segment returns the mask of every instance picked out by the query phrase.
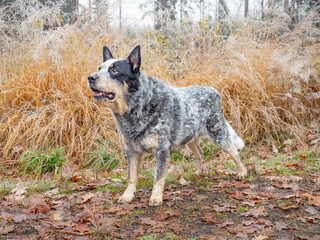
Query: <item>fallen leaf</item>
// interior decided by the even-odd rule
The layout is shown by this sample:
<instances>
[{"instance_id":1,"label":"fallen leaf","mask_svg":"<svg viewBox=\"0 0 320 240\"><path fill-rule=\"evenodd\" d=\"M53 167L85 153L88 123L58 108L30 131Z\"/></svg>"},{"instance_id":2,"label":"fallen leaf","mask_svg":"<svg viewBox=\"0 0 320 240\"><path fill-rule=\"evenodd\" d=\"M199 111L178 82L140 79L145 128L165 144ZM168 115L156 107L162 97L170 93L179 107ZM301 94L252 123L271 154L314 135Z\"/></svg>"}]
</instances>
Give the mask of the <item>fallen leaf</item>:
<instances>
[{"instance_id":1,"label":"fallen leaf","mask_svg":"<svg viewBox=\"0 0 320 240\"><path fill-rule=\"evenodd\" d=\"M179 183L183 186L185 186L189 184L189 181L186 181L182 176L179 180Z\"/></svg>"},{"instance_id":2,"label":"fallen leaf","mask_svg":"<svg viewBox=\"0 0 320 240\"><path fill-rule=\"evenodd\" d=\"M143 235L145 231L141 225L139 228L134 230L133 233L135 235Z\"/></svg>"},{"instance_id":3,"label":"fallen leaf","mask_svg":"<svg viewBox=\"0 0 320 240\"><path fill-rule=\"evenodd\" d=\"M277 231L281 231L285 229L290 229L289 224L282 221L276 221L275 224L275 226L274 226Z\"/></svg>"},{"instance_id":4,"label":"fallen leaf","mask_svg":"<svg viewBox=\"0 0 320 240\"><path fill-rule=\"evenodd\" d=\"M176 223L172 223L169 228L176 234L179 235L185 228L181 225Z\"/></svg>"},{"instance_id":5,"label":"fallen leaf","mask_svg":"<svg viewBox=\"0 0 320 240\"><path fill-rule=\"evenodd\" d=\"M11 226L4 227L0 227L0 235L5 235L13 231L14 231L15 228L14 225L9 225Z\"/></svg>"},{"instance_id":6,"label":"fallen leaf","mask_svg":"<svg viewBox=\"0 0 320 240\"><path fill-rule=\"evenodd\" d=\"M72 234L79 235L79 236L91 234L91 231L89 227L86 223L81 223L77 225L68 230L62 232L64 232L70 234Z\"/></svg>"},{"instance_id":7,"label":"fallen leaf","mask_svg":"<svg viewBox=\"0 0 320 240\"><path fill-rule=\"evenodd\" d=\"M1 212L0 215L0 219L4 219L2 220L7 221L12 219L14 215L12 214L10 214L6 212Z\"/></svg>"},{"instance_id":8,"label":"fallen leaf","mask_svg":"<svg viewBox=\"0 0 320 240\"><path fill-rule=\"evenodd\" d=\"M265 240L270 238L267 236L260 235L251 239L252 240Z\"/></svg>"},{"instance_id":9,"label":"fallen leaf","mask_svg":"<svg viewBox=\"0 0 320 240\"><path fill-rule=\"evenodd\" d=\"M35 213L39 212L45 214L49 212L50 211L50 207L46 204L37 204L35 207L34 213L35 211Z\"/></svg>"},{"instance_id":10,"label":"fallen leaf","mask_svg":"<svg viewBox=\"0 0 320 240\"><path fill-rule=\"evenodd\" d=\"M16 215L12 218L15 223L20 223L26 220L27 219L27 215L25 214L18 214Z\"/></svg>"},{"instance_id":11,"label":"fallen leaf","mask_svg":"<svg viewBox=\"0 0 320 240\"><path fill-rule=\"evenodd\" d=\"M16 188L12 189L11 193L15 195L15 196L19 196L24 194L28 192L26 191L27 187L22 186L24 185L19 185L18 183L18 186Z\"/></svg>"},{"instance_id":12,"label":"fallen leaf","mask_svg":"<svg viewBox=\"0 0 320 240\"><path fill-rule=\"evenodd\" d=\"M51 190L45 192L44 194L46 197L50 197L54 195L58 194L59 190L59 188L55 188Z\"/></svg>"},{"instance_id":13,"label":"fallen leaf","mask_svg":"<svg viewBox=\"0 0 320 240\"><path fill-rule=\"evenodd\" d=\"M142 217L138 219L137 222L141 224L150 225L156 225L157 222L152 219L149 217Z\"/></svg>"},{"instance_id":14,"label":"fallen leaf","mask_svg":"<svg viewBox=\"0 0 320 240\"><path fill-rule=\"evenodd\" d=\"M55 212L53 216L54 221L60 222L62 219L58 212Z\"/></svg>"},{"instance_id":15,"label":"fallen leaf","mask_svg":"<svg viewBox=\"0 0 320 240\"><path fill-rule=\"evenodd\" d=\"M209 214L205 214L204 217L201 217L201 220L209 224L212 224L217 222L217 220L213 215Z\"/></svg>"},{"instance_id":16,"label":"fallen leaf","mask_svg":"<svg viewBox=\"0 0 320 240\"><path fill-rule=\"evenodd\" d=\"M319 207L320 207L320 196L314 196L308 193L303 194L301 195L304 196L308 198L309 204Z\"/></svg>"},{"instance_id":17,"label":"fallen leaf","mask_svg":"<svg viewBox=\"0 0 320 240\"><path fill-rule=\"evenodd\" d=\"M251 216L257 218L261 217L262 216L268 216L268 214L265 210L265 207L264 206L260 206L260 207L254 209L254 208L248 210L248 211L240 214L243 216L248 216L246 217Z\"/></svg>"},{"instance_id":18,"label":"fallen leaf","mask_svg":"<svg viewBox=\"0 0 320 240\"><path fill-rule=\"evenodd\" d=\"M318 214L319 213L315 208L310 206L311 207L306 208L305 211L312 215Z\"/></svg>"},{"instance_id":19,"label":"fallen leaf","mask_svg":"<svg viewBox=\"0 0 320 240\"><path fill-rule=\"evenodd\" d=\"M95 194L91 192L89 193L88 193L83 196L82 197L82 204L85 203L95 196Z\"/></svg>"},{"instance_id":20,"label":"fallen leaf","mask_svg":"<svg viewBox=\"0 0 320 240\"><path fill-rule=\"evenodd\" d=\"M196 201L199 202L203 200L209 198L207 196L203 195L196 195L195 198Z\"/></svg>"},{"instance_id":21,"label":"fallen leaf","mask_svg":"<svg viewBox=\"0 0 320 240\"><path fill-rule=\"evenodd\" d=\"M177 216L177 217L181 215L182 214L178 211L177 210L173 211L169 211L161 212L157 213L154 217L155 220L162 221L170 217L172 217Z\"/></svg>"}]
</instances>

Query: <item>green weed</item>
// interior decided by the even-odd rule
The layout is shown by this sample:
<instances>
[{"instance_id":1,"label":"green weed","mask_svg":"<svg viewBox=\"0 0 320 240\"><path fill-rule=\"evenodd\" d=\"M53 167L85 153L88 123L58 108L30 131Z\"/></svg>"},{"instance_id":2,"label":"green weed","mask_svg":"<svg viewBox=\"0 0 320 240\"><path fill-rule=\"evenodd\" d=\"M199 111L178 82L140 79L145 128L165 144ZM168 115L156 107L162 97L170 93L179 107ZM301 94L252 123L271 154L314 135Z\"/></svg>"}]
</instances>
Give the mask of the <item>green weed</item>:
<instances>
[{"instance_id":1,"label":"green weed","mask_svg":"<svg viewBox=\"0 0 320 240\"><path fill-rule=\"evenodd\" d=\"M29 182L24 186L28 187L28 194L30 195L34 193L42 193L47 191L53 188L54 188L55 183L51 182L53 181L36 180L36 181Z\"/></svg>"},{"instance_id":2,"label":"green weed","mask_svg":"<svg viewBox=\"0 0 320 240\"><path fill-rule=\"evenodd\" d=\"M62 164L66 162L65 152L63 147L57 146L54 148L49 147L43 151L33 150L27 150L23 152L21 156L19 161L18 168L22 173L32 174L38 176L48 172L55 172L55 174L61 170Z\"/></svg>"},{"instance_id":3,"label":"green weed","mask_svg":"<svg viewBox=\"0 0 320 240\"><path fill-rule=\"evenodd\" d=\"M1 181L0 184L0 196L4 196L10 194L12 190L13 189L17 186L16 185L8 181Z\"/></svg>"},{"instance_id":4,"label":"green weed","mask_svg":"<svg viewBox=\"0 0 320 240\"><path fill-rule=\"evenodd\" d=\"M158 235L159 234L149 234L151 235L141 237L140 239L143 240L153 240L157 239Z\"/></svg>"},{"instance_id":5,"label":"green weed","mask_svg":"<svg viewBox=\"0 0 320 240\"><path fill-rule=\"evenodd\" d=\"M247 211L249 209L247 207L239 206L237 210L238 210L238 212L242 213Z\"/></svg>"},{"instance_id":6,"label":"green weed","mask_svg":"<svg viewBox=\"0 0 320 240\"><path fill-rule=\"evenodd\" d=\"M177 237L174 233L170 232L166 232L165 234L164 232L164 238L160 238L165 240L168 239L176 239Z\"/></svg>"},{"instance_id":7,"label":"green weed","mask_svg":"<svg viewBox=\"0 0 320 240\"><path fill-rule=\"evenodd\" d=\"M119 162L120 162L116 156L116 153L114 149L113 145L110 141L106 140L104 142L100 141L96 144L98 145L92 149L87 155L86 159L84 163L84 168L89 168L93 169L97 171L105 171L110 172L118 166Z\"/></svg>"}]
</instances>

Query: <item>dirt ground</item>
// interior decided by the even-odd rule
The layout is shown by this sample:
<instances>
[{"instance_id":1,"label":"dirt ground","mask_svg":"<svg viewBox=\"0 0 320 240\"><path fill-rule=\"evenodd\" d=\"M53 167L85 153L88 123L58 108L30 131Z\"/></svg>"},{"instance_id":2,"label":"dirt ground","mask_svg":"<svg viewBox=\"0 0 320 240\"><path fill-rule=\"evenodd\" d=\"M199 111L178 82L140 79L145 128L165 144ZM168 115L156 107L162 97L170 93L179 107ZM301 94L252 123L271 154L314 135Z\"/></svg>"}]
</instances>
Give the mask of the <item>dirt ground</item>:
<instances>
[{"instance_id":1,"label":"dirt ground","mask_svg":"<svg viewBox=\"0 0 320 240\"><path fill-rule=\"evenodd\" d=\"M306 173L303 177L297 176L258 176L249 181L244 180L240 181L231 176L225 175L204 176L192 181L182 183L167 184L166 187L163 206L157 207L149 207L148 203L151 193L151 187L143 187L138 191L136 200L130 204L117 204L116 201L124 189L124 185L109 178L99 178L94 181L79 180L76 176L69 180L75 182L75 186L70 193L59 193L57 188L43 194L25 195L26 188L17 186L11 195L2 197L0 219L0 239L294 239L313 240L320 239L320 175L316 173ZM107 185L113 185L112 190L103 187Z\"/></svg>"}]
</instances>

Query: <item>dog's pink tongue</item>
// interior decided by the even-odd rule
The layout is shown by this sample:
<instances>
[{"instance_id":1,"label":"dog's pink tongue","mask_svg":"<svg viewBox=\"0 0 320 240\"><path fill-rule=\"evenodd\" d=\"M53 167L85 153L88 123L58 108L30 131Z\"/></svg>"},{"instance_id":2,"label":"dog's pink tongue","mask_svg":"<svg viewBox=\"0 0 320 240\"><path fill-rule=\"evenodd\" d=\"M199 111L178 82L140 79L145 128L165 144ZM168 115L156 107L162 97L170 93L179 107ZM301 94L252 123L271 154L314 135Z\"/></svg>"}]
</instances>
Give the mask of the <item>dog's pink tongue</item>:
<instances>
[{"instance_id":1,"label":"dog's pink tongue","mask_svg":"<svg viewBox=\"0 0 320 240\"><path fill-rule=\"evenodd\" d=\"M103 94L103 92L94 92L94 96L102 96Z\"/></svg>"},{"instance_id":2,"label":"dog's pink tongue","mask_svg":"<svg viewBox=\"0 0 320 240\"><path fill-rule=\"evenodd\" d=\"M113 98L114 97L114 93L108 93L107 95L109 98Z\"/></svg>"}]
</instances>

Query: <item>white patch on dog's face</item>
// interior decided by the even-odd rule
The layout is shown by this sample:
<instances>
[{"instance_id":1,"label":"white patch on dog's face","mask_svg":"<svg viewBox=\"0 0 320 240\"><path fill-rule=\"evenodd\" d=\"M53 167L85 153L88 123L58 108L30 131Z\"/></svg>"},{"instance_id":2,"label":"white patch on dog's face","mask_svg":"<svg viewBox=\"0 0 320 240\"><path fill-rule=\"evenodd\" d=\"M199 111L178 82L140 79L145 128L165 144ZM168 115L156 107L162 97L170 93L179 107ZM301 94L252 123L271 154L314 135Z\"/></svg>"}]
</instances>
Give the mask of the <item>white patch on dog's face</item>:
<instances>
[{"instance_id":1,"label":"white patch on dog's face","mask_svg":"<svg viewBox=\"0 0 320 240\"><path fill-rule=\"evenodd\" d=\"M99 72L103 73L107 72L108 74L109 79L110 77L110 76L108 72L108 70L111 64L113 64L115 62L121 60L119 59L110 59L106 61L99 67Z\"/></svg>"}]
</instances>

